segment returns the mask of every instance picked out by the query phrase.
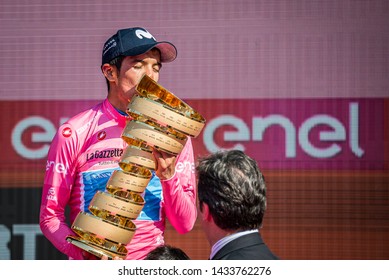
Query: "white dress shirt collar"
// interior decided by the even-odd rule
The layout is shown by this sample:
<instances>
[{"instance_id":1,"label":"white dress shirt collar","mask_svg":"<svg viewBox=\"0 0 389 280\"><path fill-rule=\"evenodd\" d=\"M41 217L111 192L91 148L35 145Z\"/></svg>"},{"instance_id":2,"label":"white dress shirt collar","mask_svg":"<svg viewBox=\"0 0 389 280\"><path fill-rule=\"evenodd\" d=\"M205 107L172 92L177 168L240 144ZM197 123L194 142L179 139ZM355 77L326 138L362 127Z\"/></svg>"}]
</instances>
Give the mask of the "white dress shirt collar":
<instances>
[{"instance_id":1,"label":"white dress shirt collar","mask_svg":"<svg viewBox=\"0 0 389 280\"><path fill-rule=\"evenodd\" d=\"M235 233L230 235L228 235L219 240L213 245L211 250L210 259L212 259L219 250L228 243L235 239L244 235L250 234L254 232L258 232L258 229L252 229L254 230L249 230Z\"/></svg>"}]
</instances>

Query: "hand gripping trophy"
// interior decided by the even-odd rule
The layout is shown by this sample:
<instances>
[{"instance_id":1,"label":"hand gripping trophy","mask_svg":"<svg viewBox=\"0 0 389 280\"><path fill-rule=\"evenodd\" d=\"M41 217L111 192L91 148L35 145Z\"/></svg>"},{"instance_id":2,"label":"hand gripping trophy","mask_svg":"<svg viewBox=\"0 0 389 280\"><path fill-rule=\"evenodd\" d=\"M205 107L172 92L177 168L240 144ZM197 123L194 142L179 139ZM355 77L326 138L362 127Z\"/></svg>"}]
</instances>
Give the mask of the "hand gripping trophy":
<instances>
[{"instance_id":1,"label":"hand gripping trophy","mask_svg":"<svg viewBox=\"0 0 389 280\"><path fill-rule=\"evenodd\" d=\"M93 198L88 208L92 214L80 211L72 225L72 229L78 236L67 236L67 240L80 248L91 253L100 258L105 255L109 260L116 257L123 258L127 255L126 245L130 242L137 228L133 222L141 212L145 203L143 194L152 176L152 172L155 168L155 163L152 153L152 149L157 149L175 155L179 154L185 145L188 136L197 138L205 124L205 119L187 104L146 75L145 74L136 88L137 94L131 99L126 112L131 118L128 122L122 134L122 138L128 145L121 158L119 164L120 169L114 171L107 183L105 192L98 191Z\"/></svg>"}]
</instances>

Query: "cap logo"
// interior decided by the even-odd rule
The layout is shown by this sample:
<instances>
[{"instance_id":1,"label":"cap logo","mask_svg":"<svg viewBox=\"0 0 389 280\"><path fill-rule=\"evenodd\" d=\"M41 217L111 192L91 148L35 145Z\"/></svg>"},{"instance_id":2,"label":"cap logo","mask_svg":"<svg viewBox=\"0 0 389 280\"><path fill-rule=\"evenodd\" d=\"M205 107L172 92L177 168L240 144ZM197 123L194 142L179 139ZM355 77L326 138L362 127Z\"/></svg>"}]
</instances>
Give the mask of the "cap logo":
<instances>
[{"instance_id":1,"label":"cap logo","mask_svg":"<svg viewBox=\"0 0 389 280\"><path fill-rule=\"evenodd\" d=\"M151 39L153 39L155 41L157 40L147 31L139 29L138 28L135 32L136 36L140 39L146 38Z\"/></svg>"},{"instance_id":2,"label":"cap logo","mask_svg":"<svg viewBox=\"0 0 389 280\"><path fill-rule=\"evenodd\" d=\"M116 47L117 44L115 40L113 39L108 42L106 44L103 49L103 55L105 55L108 50L114 47Z\"/></svg>"}]
</instances>

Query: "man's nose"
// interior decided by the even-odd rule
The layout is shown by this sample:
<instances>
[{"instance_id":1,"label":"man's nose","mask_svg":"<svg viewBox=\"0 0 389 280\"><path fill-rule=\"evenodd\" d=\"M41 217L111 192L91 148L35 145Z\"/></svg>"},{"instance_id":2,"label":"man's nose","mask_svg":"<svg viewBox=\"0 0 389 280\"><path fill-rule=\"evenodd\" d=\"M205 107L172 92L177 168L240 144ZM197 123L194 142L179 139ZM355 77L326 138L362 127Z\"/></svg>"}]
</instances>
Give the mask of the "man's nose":
<instances>
[{"instance_id":1,"label":"man's nose","mask_svg":"<svg viewBox=\"0 0 389 280\"><path fill-rule=\"evenodd\" d=\"M148 76L155 81L159 80L158 79L158 73L151 67L147 67L146 70L146 75Z\"/></svg>"}]
</instances>

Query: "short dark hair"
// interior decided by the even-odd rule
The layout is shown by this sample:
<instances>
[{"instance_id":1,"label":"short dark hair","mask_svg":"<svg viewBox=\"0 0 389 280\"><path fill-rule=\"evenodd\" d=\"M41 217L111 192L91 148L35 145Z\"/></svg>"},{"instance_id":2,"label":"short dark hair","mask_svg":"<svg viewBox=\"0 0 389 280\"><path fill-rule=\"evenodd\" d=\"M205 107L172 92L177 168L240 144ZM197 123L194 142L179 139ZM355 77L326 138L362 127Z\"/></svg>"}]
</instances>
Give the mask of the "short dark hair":
<instances>
[{"instance_id":1,"label":"short dark hair","mask_svg":"<svg viewBox=\"0 0 389 280\"><path fill-rule=\"evenodd\" d=\"M208 205L210 213L218 227L224 230L244 230L257 229L261 227L266 207L266 188L265 179L256 162L242 151L236 150L230 150L228 151L220 151L205 157L199 159L196 168L198 180L198 191L199 207L202 212L204 202Z\"/></svg>"},{"instance_id":2,"label":"short dark hair","mask_svg":"<svg viewBox=\"0 0 389 280\"><path fill-rule=\"evenodd\" d=\"M188 260L190 259L186 253L181 249L170 245L162 245L158 247L157 247L148 253L148 254L145 259L146 260Z\"/></svg>"}]
</instances>

